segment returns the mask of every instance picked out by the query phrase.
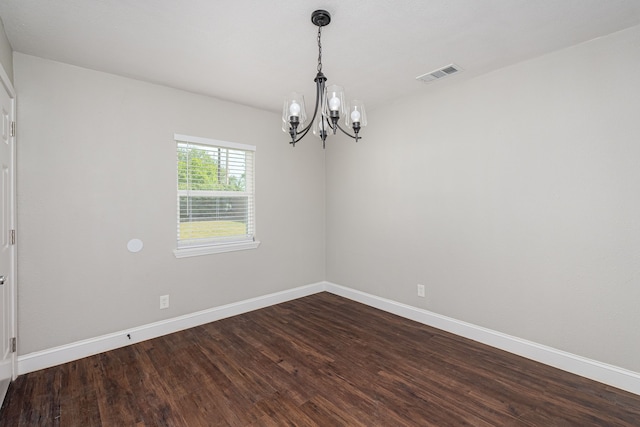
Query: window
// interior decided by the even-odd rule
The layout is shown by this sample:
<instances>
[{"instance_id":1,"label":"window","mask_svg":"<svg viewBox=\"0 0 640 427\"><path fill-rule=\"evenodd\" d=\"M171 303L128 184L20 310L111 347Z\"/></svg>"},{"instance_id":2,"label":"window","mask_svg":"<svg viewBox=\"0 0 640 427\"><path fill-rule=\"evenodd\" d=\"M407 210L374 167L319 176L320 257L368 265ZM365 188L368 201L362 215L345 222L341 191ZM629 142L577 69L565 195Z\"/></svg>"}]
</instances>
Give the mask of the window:
<instances>
[{"instance_id":1,"label":"window","mask_svg":"<svg viewBox=\"0 0 640 427\"><path fill-rule=\"evenodd\" d=\"M248 145L175 134L177 149L177 248L174 252L177 257L182 257L256 248L259 244L255 239L254 159L255 147Z\"/></svg>"}]
</instances>

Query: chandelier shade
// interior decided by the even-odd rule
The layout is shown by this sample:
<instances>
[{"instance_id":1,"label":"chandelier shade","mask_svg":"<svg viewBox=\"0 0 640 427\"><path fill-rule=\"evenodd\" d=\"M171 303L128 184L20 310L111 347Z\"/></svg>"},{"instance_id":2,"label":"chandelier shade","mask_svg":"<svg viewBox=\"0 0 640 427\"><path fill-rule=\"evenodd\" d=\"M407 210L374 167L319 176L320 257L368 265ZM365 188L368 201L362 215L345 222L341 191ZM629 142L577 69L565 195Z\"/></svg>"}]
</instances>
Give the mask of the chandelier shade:
<instances>
[{"instance_id":1,"label":"chandelier shade","mask_svg":"<svg viewBox=\"0 0 640 427\"><path fill-rule=\"evenodd\" d=\"M304 126L307 120L304 100L304 96L293 91L285 101L283 109L283 124L282 128L285 133L289 131L290 122L293 120L297 120L297 126Z\"/></svg>"},{"instance_id":2,"label":"chandelier shade","mask_svg":"<svg viewBox=\"0 0 640 427\"><path fill-rule=\"evenodd\" d=\"M366 113L363 102L360 100L353 100L350 104L348 110L348 114L345 115L345 123L347 127L351 127L355 124L358 123L360 127L366 126L367 122Z\"/></svg>"},{"instance_id":3,"label":"chandelier shade","mask_svg":"<svg viewBox=\"0 0 640 427\"><path fill-rule=\"evenodd\" d=\"M337 85L325 85L327 79L322 71L322 60L321 29L330 23L331 17L327 11L317 10L312 13L311 22L318 27L317 41L318 45L318 60L317 73L314 80L316 84L316 96L313 114L308 122L304 101L304 96L296 92L292 92L286 99L283 106L282 121L282 130L290 135L291 139L290 143L294 146L311 130L313 134L322 140L324 149L327 136L331 133L335 135L338 130L357 141L361 138L358 133L367 124L366 115L362 101L356 99L346 104L344 89ZM344 116L344 126L353 130L353 135L341 127L339 121Z\"/></svg>"}]
</instances>

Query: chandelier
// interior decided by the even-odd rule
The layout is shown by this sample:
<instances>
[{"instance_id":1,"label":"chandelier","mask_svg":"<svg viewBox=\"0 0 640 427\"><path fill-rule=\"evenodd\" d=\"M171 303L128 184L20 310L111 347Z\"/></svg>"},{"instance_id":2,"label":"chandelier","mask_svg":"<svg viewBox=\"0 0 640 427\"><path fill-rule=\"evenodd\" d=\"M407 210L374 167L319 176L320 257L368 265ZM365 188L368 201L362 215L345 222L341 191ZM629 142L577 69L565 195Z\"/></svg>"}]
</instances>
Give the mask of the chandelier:
<instances>
[{"instance_id":1,"label":"chandelier","mask_svg":"<svg viewBox=\"0 0 640 427\"><path fill-rule=\"evenodd\" d=\"M308 123L304 102L304 96L296 92L291 93L284 103L282 119L283 123L282 129L292 137L290 143L294 146L312 130L313 134L321 139L324 147L326 138L330 130L335 135L338 129L345 134L357 141L360 139L359 130L367 124L365 109L361 100L353 100L349 105L344 102L344 91L341 86L333 85L325 87L326 78L322 71L322 60L321 29L330 23L331 19L329 12L322 10L317 10L312 13L311 18L312 23L318 27L317 41L318 45L318 57L317 74L314 80L316 84L316 97L314 111L311 119ZM344 116L344 123L347 128L353 129L353 135L339 125L340 115Z\"/></svg>"}]
</instances>

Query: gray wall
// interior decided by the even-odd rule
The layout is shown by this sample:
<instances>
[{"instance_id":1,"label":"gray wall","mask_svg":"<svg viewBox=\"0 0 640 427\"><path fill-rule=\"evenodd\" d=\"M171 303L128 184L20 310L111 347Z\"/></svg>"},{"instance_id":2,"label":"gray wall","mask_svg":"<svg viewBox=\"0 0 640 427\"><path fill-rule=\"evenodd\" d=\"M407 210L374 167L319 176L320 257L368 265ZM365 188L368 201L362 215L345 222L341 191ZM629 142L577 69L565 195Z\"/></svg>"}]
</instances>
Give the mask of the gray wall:
<instances>
[{"instance_id":1,"label":"gray wall","mask_svg":"<svg viewBox=\"0 0 640 427\"><path fill-rule=\"evenodd\" d=\"M9 77L13 83L13 51L10 44L8 40L4 28L4 24L0 18L0 63Z\"/></svg>"},{"instance_id":2,"label":"gray wall","mask_svg":"<svg viewBox=\"0 0 640 427\"><path fill-rule=\"evenodd\" d=\"M280 128L279 115L180 91L16 53L14 59L19 120L18 125L19 321L21 355L221 305L321 281L324 277L324 151L316 145L302 144L292 150ZM178 259L173 256L176 237L176 158L173 134L177 133L256 145L257 234L262 246L254 250ZM145 249L134 255L125 248L130 238L142 238ZM170 294L170 309L159 311L159 295Z\"/></svg>"},{"instance_id":3,"label":"gray wall","mask_svg":"<svg viewBox=\"0 0 640 427\"><path fill-rule=\"evenodd\" d=\"M447 87L415 85L418 94L372 112L359 144L334 144L327 151L327 280L607 363L640 372L640 64L640 26ZM426 299L416 297L416 284L426 285Z\"/></svg>"}]
</instances>

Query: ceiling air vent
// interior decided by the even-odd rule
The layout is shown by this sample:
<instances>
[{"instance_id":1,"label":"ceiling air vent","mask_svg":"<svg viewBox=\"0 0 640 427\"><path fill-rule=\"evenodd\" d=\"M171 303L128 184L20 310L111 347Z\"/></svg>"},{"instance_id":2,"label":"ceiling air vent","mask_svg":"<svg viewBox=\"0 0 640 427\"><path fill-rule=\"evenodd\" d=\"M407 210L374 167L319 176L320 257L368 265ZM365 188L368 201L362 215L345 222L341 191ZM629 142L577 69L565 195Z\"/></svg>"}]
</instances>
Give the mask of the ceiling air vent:
<instances>
[{"instance_id":1,"label":"ceiling air vent","mask_svg":"<svg viewBox=\"0 0 640 427\"><path fill-rule=\"evenodd\" d=\"M451 64L425 74L416 77L416 79L427 83L455 74L463 70L460 67L454 64Z\"/></svg>"}]
</instances>

